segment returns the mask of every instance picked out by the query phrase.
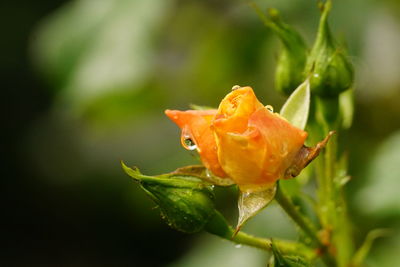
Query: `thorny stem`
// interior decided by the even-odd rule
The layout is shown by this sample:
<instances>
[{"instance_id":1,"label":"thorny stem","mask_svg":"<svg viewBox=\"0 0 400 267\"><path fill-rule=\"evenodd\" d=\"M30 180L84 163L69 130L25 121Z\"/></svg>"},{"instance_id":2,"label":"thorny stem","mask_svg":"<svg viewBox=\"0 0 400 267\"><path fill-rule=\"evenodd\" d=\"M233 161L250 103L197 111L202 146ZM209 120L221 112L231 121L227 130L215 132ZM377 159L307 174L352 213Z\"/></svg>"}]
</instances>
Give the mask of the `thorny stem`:
<instances>
[{"instance_id":1,"label":"thorny stem","mask_svg":"<svg viewBox=\"0 0 400 267\"><path fill-rule=\"evenodd\" d=\"M327 266L337 266L333 257L327 253L328 248L322 243L318 236L318 231L316 227L312 223L309 219L301 214L298 209L293 203L289 197L281 190L278 184L278 186L275 198L279 204L290 217L304 232L308 237L312 239L313 242L320 251L322 260L324 261Z\"/></svg>"}]
</instances>

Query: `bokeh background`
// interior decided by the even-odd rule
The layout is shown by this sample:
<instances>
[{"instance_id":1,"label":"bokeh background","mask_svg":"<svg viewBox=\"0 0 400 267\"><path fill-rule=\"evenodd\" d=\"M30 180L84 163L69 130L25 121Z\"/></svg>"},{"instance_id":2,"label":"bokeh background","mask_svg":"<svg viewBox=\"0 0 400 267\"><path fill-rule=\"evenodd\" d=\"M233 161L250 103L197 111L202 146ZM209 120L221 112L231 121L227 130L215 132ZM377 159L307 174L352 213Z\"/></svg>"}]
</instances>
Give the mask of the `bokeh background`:
<instances>
[{"instance_id":1,"label":"bokeh background","mask_svg":"<svg viewBox=\"0 0 400 267\"><path fill-rule=\"evenodd\" d=\"M285 99L273 90L273 76L279 45L277 38L266 28L245 1L209 0L205 1L183 0L48 0L34 1L21 0L0 2L1 52L1 174L2 204L0 264L4 266L225 266L265 266L268 255L254 249L239 247L205 233L186 235L167 228L151 201L121 169L119 162L122 158L127 164L139 166L144 173L157 174L171 171L180 166L197 162L196 157L183 149L179 142L179 130L162 114L165 108L186 109L190 103L213 106L236 84L252 86L263 102L279 107ZM396 0L335 0L330 22L338 40L345 42L357 73L356 90L356 108L353 128L346 135L352 179L347 191L357 244L361 243L366 233L371 229L383 227L392 229L391 235L376 242L367 261L368 266L397 266L400 261L400 88L400 2ZM269 0L256 2L263 8L276 7L281 11L283 17L302 33L310 46L315 36L319 15L315 0ZM276 205L272 205L245 226L247 232L267 237L296 238L296 229ZM235 216L235 191L219 190L217 205L234 223Z\"/></svg>"}]
</instances>

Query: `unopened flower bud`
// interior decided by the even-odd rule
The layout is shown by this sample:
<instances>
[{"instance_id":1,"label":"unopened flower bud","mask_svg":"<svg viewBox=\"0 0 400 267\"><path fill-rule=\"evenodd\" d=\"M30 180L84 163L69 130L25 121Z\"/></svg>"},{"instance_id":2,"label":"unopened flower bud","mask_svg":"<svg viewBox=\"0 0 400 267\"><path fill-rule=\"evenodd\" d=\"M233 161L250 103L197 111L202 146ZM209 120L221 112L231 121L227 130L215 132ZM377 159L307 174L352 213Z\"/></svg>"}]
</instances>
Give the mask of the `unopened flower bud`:
<instances>
[{"instance_id":1,"label":"unopened flower bud","mask_svg":"<svg viewBox=\"0 0 400 267\"><path fill-rule=\"evenodd\" d=\"M162 217L167 221L168 225L177 230L187 233L194 233L202 230L206 225L215 213L213 200L214 196L211 186L203 182L195 177L191 177L174 173L158 176L148 176L141 174L137 168L130 168L122 163L122 166L126 173L140 183L145 192L154 200L160 209Z\"/></svg>"},{"instance_id":2,"label":"unopened flower bud","mask_svg":"<svg viewBox=\"0 0 400 267\"><path fill-rule=\"evenodd\" d=\"M288 95L296 89L303 81L303 71L306 64L307 56L307 47L301 35L294 29L282 21L277 10L270 8L269 13L271 18L269 26L277 34L283 45L281 53L279 56L275 76L275 87L278 91Z\"/></svg>"},{"instance_id":3,"label":"unopened flower bud","mask_svg":"<svg viewBox=\"0 0 400 267\"><path fill-rule=\"evenodd\" d=\"M337 96L342 92L348 89L352 85L354 78L354 70L345 53L344 48L338 46L329 28L328 21L328 17L331 7L331 1L329 0L321 5L322 13L316 40L308 59L304 74L307 76L310 75L311 91L317 95L324 97L333 97Z\"/></svg>"}]
</instances>

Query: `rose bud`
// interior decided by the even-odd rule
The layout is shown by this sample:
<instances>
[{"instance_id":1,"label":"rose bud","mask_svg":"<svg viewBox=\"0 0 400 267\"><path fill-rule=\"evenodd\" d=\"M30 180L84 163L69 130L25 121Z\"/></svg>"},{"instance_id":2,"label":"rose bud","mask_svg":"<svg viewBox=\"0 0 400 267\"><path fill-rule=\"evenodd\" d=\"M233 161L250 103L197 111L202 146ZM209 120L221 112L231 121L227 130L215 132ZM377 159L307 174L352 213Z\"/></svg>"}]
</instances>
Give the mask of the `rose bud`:
<instances>
[{"instance_id":1,"label":"rose bud","mask_svg":"<svg viewBox=\"0 0 400 267\"><path fill-rule=\"evenodd\" d=\"M307 136L306 132L293 126L285 119L278 114L273 112L258 101L251 87L241 87L228 94L221 102L219 108L212 125L216 137L218 150L218 159L224 171L239 187L242 192L249 192L262 191L272 186L278 179L285 178L285 172L292 165L295 158L301 149Z\"/></svg>"},{"instance_id":2,"label":"rose bud","mask_svg":"<svg viewBox=\"0 0 400 267\"><path fill-rule=\"evenodd\" d=\"M210 169L213 174L218 176L209 176L202 166L189 166L178 169L176 174L194 176L206 182L221 186L228 186L232 184L237 184L240 190L238 205L239 209L238 225L233 235L237 234L243 224L270 203L275 196L277 180L296 177L319 153L328 141L332 133L314 147L304 147L304 142L307 137L307 133L293 125L282 116L273 112L272 107L266 106L259 102L251 87L234 86L229 94L221 101L218 110L205 110L201 111L191 110L185 111L167 110L166 114L182 129L182 145L188 149L197 149L205 167ZM304 120L289 115L293 110L293 105L299 108L299 103L293 101L303 101L302 97L306 97L303 91L309 88L307 79L292 95L281 111L300 127L306 126ZM300 108L301 117L309 113ZM287 105L292 105L290 110Z\"/></svg>"},{"instance_id":3,"label":"rose bud","mask_svg":"<svg viewBox=\"0 0 400 267\"><path fill-rule=\"evenodd\" d=\"M304 76L312 74L310 78L311 87L311 91L316 94L323 97L333 97L337 96L342 92L350 88L354 79L354 71L350 62L348 60L344 48L340 48L335 41L328 24L328 17L331 7L331 1L328 0L326 3L321 5L322 11L319 27L315 43L310 53L305 70Z\"/></svg>"},{"instance_id":4,"label":"rose bud","mask_svg":"<svg viewBox=\"0 0 400 267\"><path fill-rule=\"evenodd\" d=\"M259 101L250 87L234 86L229 94L221 101L218 110L190 110L186 111L166 110L166 115L182 129L181 143L185 148L198 151L202 162L218 179L202 178L205 176L201 167L191 166L181 168L179 172L193 175L212 183L223 186L237 184L242 192L252 193L267 191L274 188L275 182L280 179L294 178L318 155L320 150L324 147L329 138L321 142L314 148L304 147L304 142L307 137L306 132L294 126L279 114L273 112L269 106L264 107Z\"/></svg>"},{"instance_id":5,"label":"rose bud","mask_svg":"<svg viewBox=\"0 0 400 267\"><path fill-rule=\"evenodd\" d=\"M194 177L173 173L156 176L148 176L141 174L137 168L129 168L122 162L122 166L126 173L137 181L148 195L153 199L158 206L162 214L162 218L166 220L169 226L177 230L187 233L193 233L201 231L215 215L214 201L214 195L211 185L200 180Z\"/></svg>"},{"instance_id":6,"label":"rose bud","mask_svg":"<svg viewBox=\"0 0 400 267\"><path fill-rule=\"evenodd\" d=\"M307 47L303 39L299 33L289 25L283 22L279 15L278 11L275 9L270 9L269 12L271 20L267 25L279 38L282 43L282 50L278 59L275 75L275 89L289 96L297 87L297 86L303 82L303 75L302 75L307 59Z\"/></svg>"}]
</instances>

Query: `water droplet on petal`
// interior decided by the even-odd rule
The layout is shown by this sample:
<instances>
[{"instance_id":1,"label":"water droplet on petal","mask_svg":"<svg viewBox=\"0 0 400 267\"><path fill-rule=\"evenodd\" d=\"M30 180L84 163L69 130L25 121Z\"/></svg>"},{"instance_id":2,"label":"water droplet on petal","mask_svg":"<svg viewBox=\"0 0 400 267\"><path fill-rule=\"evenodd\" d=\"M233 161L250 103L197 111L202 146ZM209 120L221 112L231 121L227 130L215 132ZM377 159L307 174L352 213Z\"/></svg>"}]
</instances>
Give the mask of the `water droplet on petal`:
<instances>
[{"instance_id":1,"label":"water droplet on petal","mask_svg":"<svg viewBox=\"0 0 400 267\"><path fill-rule=\"evenodd\" d=\"M195 150L197 147L193 140L190 138L186 138L184 141L184 147L189 150Z\"/></svg>"},{"instance_id":2,"label":"water droplet on petal","mask_svg":"<svg viewBox=\"0 0 400 267\"><path fill-rule=\"evenodd\" d=\"M266 105L265 108L271 112L275 111L274 110L272 106L270 105Z\"/></svg>"},{"instance_id":3,"label":"water droplet on petal","mask_svg":"<svg viewBox=\"0 0 400 267\"><path fill-rule=\"evenodd\" d=\"M238 89L242 87L239 85L235 85L232 87L232 91L233 91Z\"/></svg>"},{"instance_id":4,"label":"water droplet on petal","mask_svg":"<svg viewBox=\"0 0 400 267\"><path fill-rule=\"evenodd\" d=\"M184 127L182 130L181 139L181 143L184 148L188 150L193 150L197 149L197 145L196 145L188 128L189 127Z\"/></svg>"}]
</instances>

